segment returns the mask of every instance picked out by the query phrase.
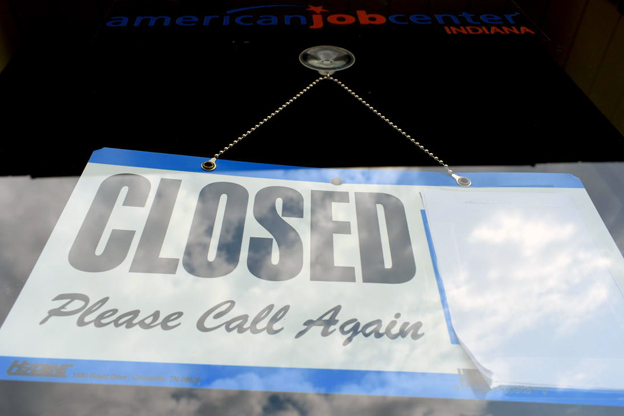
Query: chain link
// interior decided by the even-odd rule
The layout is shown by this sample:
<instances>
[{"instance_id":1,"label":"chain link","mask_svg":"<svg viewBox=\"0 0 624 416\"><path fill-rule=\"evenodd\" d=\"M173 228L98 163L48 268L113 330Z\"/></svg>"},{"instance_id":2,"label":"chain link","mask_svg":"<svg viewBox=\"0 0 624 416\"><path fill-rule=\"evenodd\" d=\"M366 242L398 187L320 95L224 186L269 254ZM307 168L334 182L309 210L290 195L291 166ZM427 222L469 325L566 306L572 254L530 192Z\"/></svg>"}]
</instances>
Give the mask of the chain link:
<instances>
[{"instance_id":1,"label":"chain link","mask_svg":"<svg viewBox=\"0 0 624 416\"><path fill-rule=\"evenodd\" d=\"M376 115L410 141L431 158L447 170L447 173L453 177L460 186L470 186L471 183L469 179L456 175L445 162L430 151L382 114L371 105L349 88L345 84L329 75L325 75L318 78L269 115L224 148L216 154L211 160L206 162L202 167L207 170L213 170L216 166L216 161L221 155L268 121L279 113L298 98L308 91L322 80L331 80L341 87L369 109Z\"/></svg>"},{"instance_id":2,"label":"chain link","mask_svg":"<svg viewBox=\"0 0 624 416\"><path fill-rule=\"evenodd\" d=\"M281 106L254 126L216 154L214 156L215 160L219 158L224 152L228 150L261 126L279 113L289 105L293 103L294 101L320 82L326 78L324 77L319 77Z\"/></svg>"},{"instance_id":3,"label":"chain link","mask_svg":"<svg viewBox=\"0 0 624 416\"><path fill-rule=\"evenodd\" d=\"M431 158L433 159L442 166L447 169L450 175L452 171L447 164L445 164L443 160L436 156L421 144L400 128L377 110L371 105L340 81L328 75L325 78L333 81L345 90L351 95L364 105L376 115L393 128L409 140Z\"/></svg>"}]
</instances>

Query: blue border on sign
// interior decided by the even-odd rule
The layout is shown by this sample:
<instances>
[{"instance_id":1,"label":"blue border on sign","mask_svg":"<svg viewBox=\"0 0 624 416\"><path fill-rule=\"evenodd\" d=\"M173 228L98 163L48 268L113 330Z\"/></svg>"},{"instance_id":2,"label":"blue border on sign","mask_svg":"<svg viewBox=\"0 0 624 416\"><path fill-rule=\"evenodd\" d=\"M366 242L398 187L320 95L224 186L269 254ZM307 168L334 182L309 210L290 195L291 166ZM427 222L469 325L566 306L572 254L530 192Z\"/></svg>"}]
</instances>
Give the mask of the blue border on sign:
<instances>
[{"instance_id":1,"label":"blue border on sign","mask_svg":"<svg viewBox=\"0 0 624 416\"><path fill-rule=\"evenodd\" d=\"M398 170L386 170L307 168L279 165L231 161L219 159L217 163L217 169L211 172L202 171L201 164L209 158L107 148L103 148L94 152L89 162L94 163L200 173L208 175L229 175L273 179L281 179L329 183L332 178L340 177L345 184L370 184L440 186L458 186L453 178L445 173ZM465 174L472 182L472 188L500 187L530 187L583 188L581 181L571 174L551 173L476 173Z\"/></svg>"},{"instance_id":2,"label":"blue border on sign","mask_svg":"<svg viewBox=\"0 0 624 416\"><path fill-rule=\"evenodd\" d=\"M189 364L61 359L0 356L0 380L81 384L151 386L178 388L225 389L251 391L388 396L538 403L595 405L624 407L624 397L622 392L518 387L502 387L487 391L470 386L456 374L316 369Z\"/></svg>"},{"instance_id":3,"label":"blue border on sign","mask_svg":"<svg viewBox=\"0 0 624 416\"><path fill-rule=\"evenodd\" d=\"M539 403L594 405L624 407L624 393L616 391L597 391L519 387L501 387L492 390L470 384L462 375L463 370L459 368L457 374L290 368L140 362L39 358L27 357L0 357L0 380L53 382L83 384L154 386L177 388L229 389L249 391L287 392L366 395ZM105 148L93 153L90 163L187 172L210 175L224 175L328 183L337 176L346 184L371 184L441 186L458 187L454 180L445 173L398 170L332 169L308 168L219 160L217 170L205 173L200 166L207 158ZM583 188L581 181L572 175L547 173L469 173L474 188L498 187L512 187ZM459 344L451 322L443 283L439 274L426 214L421 212L451 343Z\"/></svg>"},{"instance_id":4,"label":"blue border on sign","mask_svg":"<svg viewBox=\"0 0 624 416\"><path fill-rule=\"evenodd\" d=\"M421 214L423 222L428 245L433 266L441 302L447 327L451 344L461 345L459 340L453 328L453 327L447 300L443 281L439 272L437 264L437 257L435 251L425 210L421 210Z\"/></svg>"}]
</instances>

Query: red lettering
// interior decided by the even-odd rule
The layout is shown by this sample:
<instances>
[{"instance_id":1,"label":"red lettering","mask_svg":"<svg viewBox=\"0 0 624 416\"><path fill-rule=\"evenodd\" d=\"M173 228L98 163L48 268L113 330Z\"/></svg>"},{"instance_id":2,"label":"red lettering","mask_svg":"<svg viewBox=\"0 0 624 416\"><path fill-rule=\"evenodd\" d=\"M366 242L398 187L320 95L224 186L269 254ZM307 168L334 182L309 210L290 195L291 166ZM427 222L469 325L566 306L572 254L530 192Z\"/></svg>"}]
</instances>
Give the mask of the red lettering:
<instances>
[{"instance_id":1,"label":"red lettering","mask_svg":"<svg viewBox=\"0 0 624 416\"><path fill-rule=\"evenodd\" d=\"M313 23L312 27L311 25L310 28L313 29L318 29L323 27L323 24L322 15L318 14L314 14L316 15L312 15Z\"/></svg>"},{"instance_id":2,"label":"red lettering","mask_svg":"<svg viewBox=\"0 0 624 416\"><path fill-rule=\"evenodd\" d=\"M514 27L504 26L503 29L506 34L512 33L516 34L520 34L518 28Z\"/></svg>"},{"instance_id":3,"label":"red lettering","mask_svg":"<svg viewBox=\"0 0 624 416\"><path fill-rule=\"evenodd\" d=\"M327 21L330 23L338 25L343 25L352 24L357 20L353 16L345 14L334 14L327 17Z\"/></svg>"},{"instance_id":4,"label":"red lettering","mask_svg":"<svg viewBox=\"0 0 624 416\"><path fill-rule=\"evenodd\" d=\"M377 25L386 23L386 19L384 16L377 14L369 14L365 11L361 10L357 10L357 15L360 23L363 24L373 24Z\"/></svg>"}]
</instances>

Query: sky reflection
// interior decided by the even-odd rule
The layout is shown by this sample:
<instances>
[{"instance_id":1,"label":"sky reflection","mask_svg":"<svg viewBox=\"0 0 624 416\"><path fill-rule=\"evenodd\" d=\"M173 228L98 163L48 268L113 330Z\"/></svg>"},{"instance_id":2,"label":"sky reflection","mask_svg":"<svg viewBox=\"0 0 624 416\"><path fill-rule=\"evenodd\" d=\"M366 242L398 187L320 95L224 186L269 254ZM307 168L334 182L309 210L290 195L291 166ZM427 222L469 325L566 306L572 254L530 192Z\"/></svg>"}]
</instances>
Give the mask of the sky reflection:
<instances>
[{"instance_id":1,"label":"sky reflection","mask_svg":"<svg viewBox=\"0 0 624 416\"><path fill-rule=\"evenodd\" d=\"M340 415L348 414L367 415L387 414L398 415L548 415L557 414L574 415L587 414L587 406L547 405L450 400L418 399L367 396L248 392L231 390L211 390L56 384L20 382L0 382L0 414L21 415L85 415L90 414L141 415ZM0 273L0 321L4 319L27 278L75 185L77 178L32 179L28 178L1 178L0 183ZM624 194L613 182L615 177L624 178L623 164L583 164L551 169L586 171L585 177L578 173L620 249L624 252ZM530 276L519 272L511 275L509 268L492 272L488 278L495 282L503 276L513 275L516 280L525 282L526 288L517 294L517 302L525 302L541 289L541 296L551 296L550 309L541 310L541 314L567 315L571 330L588 320L594 308L610 295L603 290L590 285L576 300L576 308L570 312L557 298L557 292L565 291L574 283L575 275L571 273L563 287L560 283L532 284ZM516 241L518 249L526 255L538 252L546 243L570 240L575 230L570 226L538 223L530 224L519 233L499 232L517 223L517 217L499 217L499 231L483 227L472 237L481 241ZM475 328L486 338L488 332L507 331L512 335L530 326L539 315L524 314L510 325L492 316L483 317L491 331ZM403 380L367 379L365 387L375 389L380 395L390 386L400 386ZM574 256L566 254L558 256L558 264L569 265L580 263L587 264L581 253ZM593 415L615 415L621 413L621 408L591 407ZM470 291L463 295L471 298L472 304L487 303L483 298L487 294ZM344 386L344 393L356 393L363 385ZM550 273L547 266L543 266L541 277ZM568 336L565 329L560 329L562 337ZM236 389L236 380L232 380L232 389ZM306 383L300 379L291 383Z\"/></svg>"},{"instance_id":2,"label":"sky reflection","mask_svg":"<svg viewBox=\"0 0 624 416\"><path fill-rule=\"evenodd\" d=\"M624 361L624 352L620 347L624 342L624 300L611 272L622 272L622 259L608 257L593 238L576 206L583 199L572 199L571 195L542 192L509 193L502 191L498 193L475 192L458 194L451 191L426 191L425 198L440 270L445 287L454 328L463 345L496 385L502 384L591 389L624 388L619 372Z\"/></svg>"}]
</instances>

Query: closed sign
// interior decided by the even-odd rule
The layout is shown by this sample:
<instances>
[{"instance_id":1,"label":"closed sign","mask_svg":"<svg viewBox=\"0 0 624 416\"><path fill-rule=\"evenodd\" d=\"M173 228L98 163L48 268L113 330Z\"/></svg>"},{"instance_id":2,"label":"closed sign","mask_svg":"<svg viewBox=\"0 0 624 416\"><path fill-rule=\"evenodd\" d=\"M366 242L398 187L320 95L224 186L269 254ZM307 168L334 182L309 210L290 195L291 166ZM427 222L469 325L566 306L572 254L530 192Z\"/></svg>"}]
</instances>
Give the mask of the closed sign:
<instances>
[{"instance_id":1,"label":"closed sign","mask_svg":"<svg viewBox=\"0 0 624 416\"><path fill-rule=\"evenodd\" d=\"M214 172L202 172L198 158L104 149L94 153L23 290L0 332L0 354L6 369L3 379L313 392L380 394L456 398L476 397L467 375L480 373L455 334L435 256L421 192L425 189L449 189L464 193L448 175L416 172L302 169L221 161ZM567 177L560 179L563 189L581 187ZM500 398L519 393L500 391ZM490 177L485 175L481 181L486 186Z\"/></svg>"}]
</instances>

